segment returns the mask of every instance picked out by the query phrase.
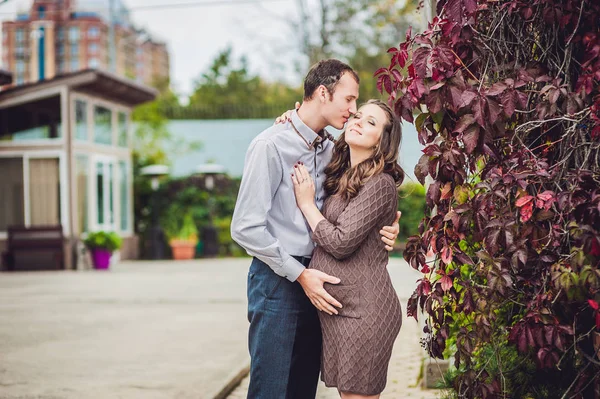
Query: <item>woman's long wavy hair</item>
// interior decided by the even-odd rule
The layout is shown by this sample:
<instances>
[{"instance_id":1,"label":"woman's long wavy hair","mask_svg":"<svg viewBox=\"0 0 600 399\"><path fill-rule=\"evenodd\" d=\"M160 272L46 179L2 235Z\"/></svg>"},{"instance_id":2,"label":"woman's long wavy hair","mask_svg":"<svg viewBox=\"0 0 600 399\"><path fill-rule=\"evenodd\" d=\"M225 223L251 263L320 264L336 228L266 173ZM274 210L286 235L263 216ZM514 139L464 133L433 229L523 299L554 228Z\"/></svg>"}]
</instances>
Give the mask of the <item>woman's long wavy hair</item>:
<instances>
[{"instance_id":1,"label":"woman's long wavy hair","mask_svg":"<svg viewBox=\"0 0 600 399\"><path fill-rule=\"evenodd\" d=\"M394 114L390 107L384 102L377 100L369 100L366 104L376 104L386 113L387 121L384 127L378 144L370 157L357 165L351 168L350 157L350 149L345 140L345 132L340 135L335 144L332 159L325 170L326 176L324 187L328 195L338 194L347 200L354 198L358 193L360 189L371 176L381 173L386 173L392 176L398 187L402 183L405 173L398 163L399 149L402 139L402 132L400 120Z\"/></svg>"}]
</instances>

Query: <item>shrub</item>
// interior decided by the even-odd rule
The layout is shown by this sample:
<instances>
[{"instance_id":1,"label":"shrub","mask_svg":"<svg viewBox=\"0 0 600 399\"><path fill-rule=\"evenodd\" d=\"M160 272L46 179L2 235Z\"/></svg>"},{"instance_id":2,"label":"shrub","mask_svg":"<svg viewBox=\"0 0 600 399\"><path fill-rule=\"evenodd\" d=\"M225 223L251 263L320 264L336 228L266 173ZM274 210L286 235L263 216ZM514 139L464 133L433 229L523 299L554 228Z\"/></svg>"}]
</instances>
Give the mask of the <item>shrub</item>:
<instances>
[{"instance_id":1,"label":"shrub","mask_svg":"<svg viewBox=\"0 0 600 399\"><path fill-rule=\"evenodd\" d=\"M426 206L425 199L425 188L419 183L405 183L400 187L399 192L398 210L402 212L402 215L399 224L400 232L399 230L398 241L404 241L409 237L418 233L418 226L420 221L425 215Z\"/></svg>"},{"instance_id":2,"label":"shrub","mask_svg":"<svg viewBox=\"0 0 600 399\"><path fill-rule=\"evenodd\" d=\"M91 250L96 249L100 249L107 250L113 252L121 248L122 244L122 240L120 236L114 232L98 231L96 232L89 232L84 240L84 244Z\"/></svg>"},{"instance_id":3,"label":"shrub","mask_svg":"<svg viewBox=\"0 0 600 399\"><path fill-rule=\"evenodd\" d=\"M425 346L432 357L442 357L450 343L458 371L453 387L460 398L490 398L503 397L586 398L600 395L600 362L597 355L600 326L600 70L600 3L575 0L496 0L440 0L437 4L438 15L423 33L413 36L409 29L404 42L389 51L391 64L375 72L380 90L389 93L389 102L404 119L415 124L424 150L414 173L422 184L427 176L431 178L426 197L427 208L434 212L421 221L418 235L409 238L404 256L410 265L424 274L409 302L408 314L416 317L418 307L427 313ZM518 371L519 356L532 378L513 385L508 378ZM425 255L431 251L436 258L429 263Z\"/></svg>"}]
</instances>

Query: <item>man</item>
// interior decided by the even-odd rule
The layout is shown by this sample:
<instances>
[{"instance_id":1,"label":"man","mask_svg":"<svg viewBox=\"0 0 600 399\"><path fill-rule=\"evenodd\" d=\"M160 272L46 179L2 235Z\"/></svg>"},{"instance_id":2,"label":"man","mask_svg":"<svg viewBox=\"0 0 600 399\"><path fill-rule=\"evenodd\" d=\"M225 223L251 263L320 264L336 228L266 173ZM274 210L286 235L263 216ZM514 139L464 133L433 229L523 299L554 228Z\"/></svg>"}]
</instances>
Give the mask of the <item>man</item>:
<instances>
[{"instance_id":1,"label":"man","mask_svg":"<svg viewBox=\"0 0 600 399\"><path fill-rule=\"evenodd\" d=\"M291 176L294 165L299 161L305 164L315 181L317 207L321 208L326 195L323 186L326 177L324 171L331 158L334 145L332 138L324 129L328 124L340 130L356 110L359 82L357 74L347 65L337 60L332 59L322 61L313 66L305 78L303 103L287 123L272 126L261 133L252 141L247 152L243 176L231 226L232 238L254 257L248 275L248 293L249 345L251 364L248 398L270 399L315 398L319 373L321 349L321 332L316 309L335 315L342 305L324 290L324 283L338 284L340 280L317 270L307 268L314 247L308 226L296 204ZM398 222L382 231L382 239L390 251L398 232Z\"/></svg>"}]
</instances>

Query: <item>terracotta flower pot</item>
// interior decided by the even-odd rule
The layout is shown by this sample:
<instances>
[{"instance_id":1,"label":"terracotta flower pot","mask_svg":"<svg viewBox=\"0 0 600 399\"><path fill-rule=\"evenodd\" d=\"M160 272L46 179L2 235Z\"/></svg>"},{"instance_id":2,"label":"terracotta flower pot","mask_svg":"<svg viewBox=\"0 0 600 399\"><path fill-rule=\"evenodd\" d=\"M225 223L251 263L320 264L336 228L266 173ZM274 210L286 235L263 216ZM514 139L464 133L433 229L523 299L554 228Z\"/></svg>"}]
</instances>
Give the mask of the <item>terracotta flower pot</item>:
<instances>
[{"instance_id":1,"label":"terracotta flower pot","mask_svg":"<svg viewBox=\"0 0 600 399\"><path fill-rule=\"evenodd\" d=\"M178 260L186 260L193 259L195 255L196 246L196 242L192 241L184 240L171 240L170 242L171 250L172 248L173 259Z\"/></svg>"}]
</instances>

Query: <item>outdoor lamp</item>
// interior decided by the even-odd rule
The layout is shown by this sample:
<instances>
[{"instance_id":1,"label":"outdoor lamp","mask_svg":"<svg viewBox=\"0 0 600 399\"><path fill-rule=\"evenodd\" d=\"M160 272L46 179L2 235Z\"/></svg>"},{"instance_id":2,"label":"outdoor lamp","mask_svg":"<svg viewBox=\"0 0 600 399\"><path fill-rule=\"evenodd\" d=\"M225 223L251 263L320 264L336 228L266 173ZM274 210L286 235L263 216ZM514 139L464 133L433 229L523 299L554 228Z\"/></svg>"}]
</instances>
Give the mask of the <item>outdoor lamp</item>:
<instances>
[{"instance_id":1,"label":"outdoor lamp","mask_svg":"<svg viewBox=\"0 0 600 399\"><path fill-rule=\"evenodd\" d=\"M150 233L151 255L151 259L163 259L164 257L163 233L158 222L158 203L157 191L159 187L159 179L164 176L168 175L169 171L169 166L157 164L147 166L140 169L140 174L143 176L149 176L151 179L152 194L151 201L151 228Z\"/></svg>"},{"instance_id":2,"label":"outdoor lamp","mask_svg":"<svg viewBox=\"0 0 600 399\"><path fill-rule=\"evenodd\" d=\"M157 165L151 165L141 168L140 171L141 175L151 177L151 186L154 192L158 189L159 185L159 178L168 175L169 171L169 167L165 165L155 164Z\"/></svg>"},{"instance_id":3,"label":"outdoor lamp","mask_svg":"<svg viewBox=\"0 0 600 399\"><path fill-rule=\"evenodd\" d=\"M208 225L201 230L201 235L203 243L203 256L207 257L218 255L219 249L218 236L217 231L213 224L213 210L215 200L212 195L209 195L208 204ZM226 173L226 168L221 165L209 163L210 164L200 164L195 169L195 173L205 177L204 182L205 189L210 193L211 193L215 186L215 176L217 175Z\"/></svg>"},{"instance_id":4,"label":"outdoor lamp","mask_svg":"<svg viewBox=\"0 0 600 399\"><path fill-rule=\"evenodd\" d=\"M226 174L226 169L224 166L216 164L209 163L207 164L201 164L195 167L195 174L205 175L205 187L208 191L212 191L214 187L214 176L220 174Z\"/></svg>"}]
</instances>

